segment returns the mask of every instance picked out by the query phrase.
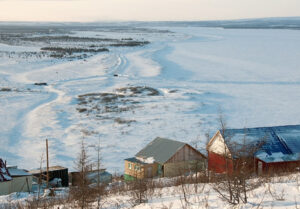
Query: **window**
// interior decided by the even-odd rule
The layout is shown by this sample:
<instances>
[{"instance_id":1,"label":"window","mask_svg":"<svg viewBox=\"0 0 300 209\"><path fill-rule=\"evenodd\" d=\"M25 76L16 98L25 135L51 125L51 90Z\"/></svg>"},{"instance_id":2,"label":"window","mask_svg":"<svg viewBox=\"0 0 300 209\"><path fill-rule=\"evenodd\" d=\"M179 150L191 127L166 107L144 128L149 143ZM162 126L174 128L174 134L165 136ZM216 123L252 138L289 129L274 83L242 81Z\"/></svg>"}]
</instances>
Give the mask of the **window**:
<instances>
[{"instance_id":1,"label":"window","mask_svg":"<svg viewBox=\"0 0 300 209\"><path fill-rule=\"evenodd\" d=\"M130 163L129 162L128 167L131 171L132 167L132 164Z\"/></svg>"},{"instance_id":2,"label":"window","mask_svg":"<svg viewBox=\"0 0 300 209\"><path fill-rule=\"evenodd\" d=\"M134 169L137 171L140 171L140 166L136 165L135 165Z\"/></svg>"}]
</instances>

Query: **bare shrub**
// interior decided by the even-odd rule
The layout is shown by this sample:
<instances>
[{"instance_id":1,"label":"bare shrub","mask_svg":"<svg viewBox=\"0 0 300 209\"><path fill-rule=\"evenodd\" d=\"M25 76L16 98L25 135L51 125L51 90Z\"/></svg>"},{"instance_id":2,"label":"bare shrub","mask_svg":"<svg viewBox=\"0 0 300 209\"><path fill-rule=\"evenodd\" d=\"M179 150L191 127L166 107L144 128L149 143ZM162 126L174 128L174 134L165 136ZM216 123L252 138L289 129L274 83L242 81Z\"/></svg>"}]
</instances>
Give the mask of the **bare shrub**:
<instances>
[{"instance_id":1,"label":"bare shrub","mask_svg":"<svg viewBox=\"0 0 300 209\"><path fill-rule=\"evenodd\" d=\"M220 132L224 139L224 152L223 157L225 160L225 174L220 174L214 175L215 181L213 185L213 189L217 192L222 199L231 204L236 205L241 202L246 203L248 202L248 192L258 187L262 182L260 178L256 181L250 179L253 176L255 167L254 162L254 155L258 150L264 143L264 139L261 139L261 142L254 144L249 143L247 140L246 132L243 137L238 140L231 141L231 137L229 133L227 133L227 127L226 122L222 114L220 114L219 121L221 127Z\"/></svg>"},{"instance_id":2,"label":"bare shrub","mask_svg":"<svg viewBox=\"0 0 300 209\"><path fill-rule=\"evenodd\" d=\"M129 193L131 197L131 202L132 206L140 205L138 204L146 203L148 200L147 192L148 188L147 189L148 183L146 179L140 179L136 178L132 183L131 181L130 188L131 191Z\"/></svg>"}]
</instances>

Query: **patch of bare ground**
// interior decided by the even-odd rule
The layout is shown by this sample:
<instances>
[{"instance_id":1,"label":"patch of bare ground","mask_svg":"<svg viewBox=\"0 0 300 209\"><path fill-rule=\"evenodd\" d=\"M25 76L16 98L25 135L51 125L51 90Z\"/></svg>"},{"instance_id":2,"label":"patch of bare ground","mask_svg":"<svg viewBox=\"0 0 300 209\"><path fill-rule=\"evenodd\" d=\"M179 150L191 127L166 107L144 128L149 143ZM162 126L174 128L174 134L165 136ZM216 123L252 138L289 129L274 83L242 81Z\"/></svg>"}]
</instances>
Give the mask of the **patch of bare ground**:
<instances>
[{"instance_id":1,"label":"patch of bare ground","mask_svg":"<svg viewBox=\"0 0 300 209\"><path fill-rule=\"evenodd\" d=\"M133 86L131 87L125 87L117 89L117 93L118 92L126 94L129 94L129 96L135 96L142 95L152 96L156 96L160 95L160 92L157 90L151 87L143 86Z\"/></svg>"},{"instance_id":2,"label":"patch of bare ground","mask_svg":"<svg viewBox=\"0 0 300 209\"><path fill-rule=\"evenodd\" d=\"M160 92L152 87L142 86L127 86L129 87L118 88L113 92L91 93L79 95L76 100L78 101L76 110L80 113L90 117L93 117L99 120L112 120L118 124L125 124L129 125L134 122L137 120L128 119L120 117L120 113L126 112L130 112L134 113L136 109L144 107L142 105L143 98L147 98L150 96L159 96Z\"/></svg>"},{"instance_id":3,"label":"patch of bare ground","mask_svg":"<svg viewBox=\"0 0 300 209\"><path fill-rule=\"evenodd\" d=\"M6 87L0 87L0 92L6 93L13 92L38 92L36 91L35 91L29 88L25 89L18 88Z\"/></svg>"}]
</instances>

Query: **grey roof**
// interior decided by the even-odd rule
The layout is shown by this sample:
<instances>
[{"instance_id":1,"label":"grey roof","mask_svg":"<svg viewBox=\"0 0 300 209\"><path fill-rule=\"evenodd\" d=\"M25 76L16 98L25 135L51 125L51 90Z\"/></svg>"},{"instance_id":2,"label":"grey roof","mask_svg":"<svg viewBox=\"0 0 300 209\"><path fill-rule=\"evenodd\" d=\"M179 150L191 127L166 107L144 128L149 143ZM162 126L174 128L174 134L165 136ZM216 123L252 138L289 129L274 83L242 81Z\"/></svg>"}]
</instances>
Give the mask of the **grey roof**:
<instances>
[{"instance_id":1,"label":"grey roof","mask_svg":"<svg viewBox=\"0 0 300 209\"><path fill-rule=\"evenodd\" d=\"M266 162L275 162L292 161L296 161L300 160L300 125L291 125L287 126L261 127L256 128L234 129L227 129L225 132L225 141L229 141L233 142L237 144L242 142L244 138L246 145L250 146L254 146L262 141L263 141L263 145L256 153L256 157Z\"/></svg>"},{"instance_id":2,"label":"grey roof","mask_svg":"<svg viewBox=\"0 0 300 209\"><path fill-rule=\"evenodd\" d=\"M61 166L50 166L49 168L49 172L56 171L64 170L69 169ZM34 175L42 173L40 172L45 172L47 171L46 167L41 168L43 169L37 169L31 170L28 172Z\"/></svg>"},{"instance_id":3,"label":"grey roof","mask_svg":"<svg viewBox=\"0 0 300 209\"><path fill-rule=\"evenodd\" d=\"M33 175L29 173L22 169L19 169L15 167L10 167L12 168L8 168L8 170L10 174L12 177L25 176L31 176Z\"/></svg>"},{"instance_id":4,"label":"grey roof","mask_svg":"<svg viewBox=\"0 0 300 209\"><path fill-rule=\"evenodd\" d=\"M137 157L147 158L152 157L154 158L155 162L163 164L167 161L180 149L187 144L182 142L181 142L164 138L157 137L144 148L135 155Z\"/></svg>"}]
</instances>

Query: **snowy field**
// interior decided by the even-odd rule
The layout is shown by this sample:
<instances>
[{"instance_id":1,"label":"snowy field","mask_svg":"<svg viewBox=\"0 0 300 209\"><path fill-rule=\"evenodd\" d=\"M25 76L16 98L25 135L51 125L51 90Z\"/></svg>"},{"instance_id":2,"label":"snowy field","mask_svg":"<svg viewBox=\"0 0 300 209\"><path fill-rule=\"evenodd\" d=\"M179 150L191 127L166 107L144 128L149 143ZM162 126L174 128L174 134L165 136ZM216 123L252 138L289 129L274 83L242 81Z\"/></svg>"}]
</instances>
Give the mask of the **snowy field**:
<instances>
[{"instance_id":1,"label":"snowy field","mask_svg":"<svg viewBox=\"0 0 300 209\"><path fill-rule=\"evenodd\" d=\"M8 164L28 169L39 167L39 162L45 148L45 138L49 139L50 147L50 164L66 166L73 171L75 159L79 149L79 143L82 138L90 145L89 152L92 159L97 154L91 146L101 141L103 166L111 172L123 172L123 159L131 157L157 136L165 137L190 143L199 142L198 148L204 148L205 132L214 133L218 127L217 120L220 110L226 115L228 126L234 128L300 124L300 99L299 95L300 89L300 30L254 29L232 29L189 27L125 28L116 26L112 29L73 29L69 31L56 31L46 34L39 32L32 37L49 36L57 36L80 37L85 39L74 38L73 42L53 38L51 43L29 39L18 42L1 41L0 46L0 157L7 160ZM100 37L104 43L100 46L110 50L97 53L89 53L59 58L48 56L50 52L42 51L41 47L85 47L91 41L98 43ZM151 43L132 47L114 46L115 40L125 40L148 41ZM34 85L34 83L47 83L47 85ZM0 27L0 31L3 35L6 30Z\"/></svg>"},{"instance_id":2,"label":"snowy field","mask_svg":"<svg viewBox=\"0 0 300 209\"><path fill-rule=\"evenodd\" d=\"M130 191L107 195L101 197L101 208L110 209L127 209L131 208L142 209L205 209L205 208L218 209L222 208L227 209L263 209L295 209L299 208L300 202L300 174L290 174L290 175L268 178L263 181L259 187L247 192L248 201L244 205L244 203L233 205L222 199L220 195L215 190L215 185L211 183L203 184L186 184L182 186L174 186L159 188L157 188L152 191L148 188L147 195L147 203L135 204L136 197L134 196L135 192ZM19 203L23 204L27 201L33 201L35 195L27 193L14 193L6 196L0 196L0 208L9 208L8 205L16 205ZM56 197L56 205L47 208L59 208L63 209L70 208L79 208L74 206L74 202L68 202L66 197L68 194L68 189L56 192ZM163 182L169 182L175 179L159 179ZM91 203L93 208L97 208L97 202ZM43 197L42 200L47 200L47 197ZM253 179L255 183L258 179ZM221 194L227 195L227 193L225 192Z\"/></svg>"}]
</instances>

